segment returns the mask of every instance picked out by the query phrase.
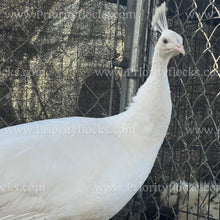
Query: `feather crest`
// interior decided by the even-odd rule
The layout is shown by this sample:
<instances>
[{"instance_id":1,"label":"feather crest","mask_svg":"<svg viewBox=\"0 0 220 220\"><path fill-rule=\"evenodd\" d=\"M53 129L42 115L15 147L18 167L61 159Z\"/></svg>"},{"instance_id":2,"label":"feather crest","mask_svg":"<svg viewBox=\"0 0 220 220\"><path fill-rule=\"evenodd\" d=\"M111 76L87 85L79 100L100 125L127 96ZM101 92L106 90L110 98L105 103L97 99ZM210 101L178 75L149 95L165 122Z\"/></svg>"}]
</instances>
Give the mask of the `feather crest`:
<instances>
[{"instance_id":1,"label":"feather crest","mask_svg":"<svg viewBox=\"0 0 220 220\"><path fill-rule=\"evenodd\" d=\"M151 23L153 28L155 31L159 31L161 33L166 30L168 30L168 26L167 22L166 13L167 9L166 4L164 1L156 10L154 15L152 19L152 23Z\"/></svg>"}]
</instances>

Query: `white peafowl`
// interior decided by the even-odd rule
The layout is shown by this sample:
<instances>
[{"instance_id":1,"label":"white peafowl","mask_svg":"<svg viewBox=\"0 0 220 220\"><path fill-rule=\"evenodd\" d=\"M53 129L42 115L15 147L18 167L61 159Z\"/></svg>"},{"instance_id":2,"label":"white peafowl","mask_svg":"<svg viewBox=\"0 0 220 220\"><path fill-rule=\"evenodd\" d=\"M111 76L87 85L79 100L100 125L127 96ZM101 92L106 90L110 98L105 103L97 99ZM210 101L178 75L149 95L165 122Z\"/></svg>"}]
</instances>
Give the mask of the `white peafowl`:
<instances>
[{"instance_id":1,"label":"white peafowl","mask_svg":"<svg viewBox=\"0 0 220 220\"><path fill-rule=\"evenodd\" d=\"M172 211L177 210L175 219L183 220L187 219L192 220L220 219L220 196L219 185L213 185L209 183L189 183L182 181L180 183L176 182L172 182L164 188L161 194L160 198L163 206L171 210Z\"/></svg>"},{"instance_id":2,"label":"white peafowl","mask_svg":"<svg viewBox=\"0 0 220 220\"><path fill-rule=\"evenodd\" d=\"M156 44L150 76L140 88L130 107L124 112L114 116L103 118L89 118L77 117L39 121L5 128L0 130L0 218L5 220L32 219L47 219L51 220L62 219L85 220L106 220L114 216L128 202L141 186L149 175L160 147L166 134L171 116L171 99L167 73L167 66L170 58L180 53L185 54L182 44L182 37L176 33L168 29L166 18L166 7L164 2L156 11L151 25L162 34ZM38 186L44 186L40 191Z\"/></svg>"}]
</instances>

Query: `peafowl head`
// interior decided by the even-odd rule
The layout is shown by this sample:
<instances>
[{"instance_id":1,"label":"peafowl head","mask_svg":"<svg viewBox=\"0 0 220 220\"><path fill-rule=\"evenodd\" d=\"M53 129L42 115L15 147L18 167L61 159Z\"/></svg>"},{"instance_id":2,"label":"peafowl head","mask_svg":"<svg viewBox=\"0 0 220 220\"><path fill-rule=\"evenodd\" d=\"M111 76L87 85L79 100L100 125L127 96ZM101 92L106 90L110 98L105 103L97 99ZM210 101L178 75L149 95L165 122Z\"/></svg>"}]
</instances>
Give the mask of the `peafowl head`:
<instances>
[{"instance_id":1,"label":"peafowl head","mask_svg":"<svg viewBox=\"0 0 220 220\"><path fill-rule=\"evenodd\" d=\"M152 27L153 27L155 31L160 31L161 35L155 47L155 51L156 49L162 57L163 56L170 58L177 55L181 53L181 54L185 55L185 51L183 45L183 39L180 35L173 31L168 29L168 26L166 16L166 10L167 10L165 2L164 2L157 8L153 17L152 22Z\"/></svg>"}]
</instances>

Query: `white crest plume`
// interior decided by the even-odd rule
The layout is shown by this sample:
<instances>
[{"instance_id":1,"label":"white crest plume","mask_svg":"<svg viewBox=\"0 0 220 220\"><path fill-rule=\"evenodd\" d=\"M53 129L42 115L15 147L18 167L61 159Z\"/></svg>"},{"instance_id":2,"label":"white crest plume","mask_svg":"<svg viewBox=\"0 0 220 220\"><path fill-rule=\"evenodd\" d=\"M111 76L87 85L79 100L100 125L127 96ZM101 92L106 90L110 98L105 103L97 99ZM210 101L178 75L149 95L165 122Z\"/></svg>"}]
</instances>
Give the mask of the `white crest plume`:
<instances>
[{"instance_id":1,"label":"white crest plume","mask_svg":"<svg viewBox=\"0 0 220 220\"><path fill-rule=\"evenodd\" d=\"M159 31L161 33L166 30L168 30L168 26L167 22L166 13L167 9L166 4L164 1L158 8L157 7L154 15L152 19L152 24L151 22L152 27L155 31Z\"/></svg>"}]
</instances>

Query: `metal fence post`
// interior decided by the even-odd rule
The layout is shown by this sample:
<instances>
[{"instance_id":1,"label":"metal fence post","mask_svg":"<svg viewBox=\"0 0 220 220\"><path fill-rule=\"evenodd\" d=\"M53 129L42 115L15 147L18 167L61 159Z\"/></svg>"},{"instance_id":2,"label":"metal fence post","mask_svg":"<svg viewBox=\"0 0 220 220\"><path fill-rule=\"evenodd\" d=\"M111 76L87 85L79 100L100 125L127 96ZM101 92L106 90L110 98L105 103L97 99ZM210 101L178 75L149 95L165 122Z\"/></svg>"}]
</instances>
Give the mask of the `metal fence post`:
<instances>
[{"instance_id":1,"label":"metal fence post","mask_svg":"<svg viewBox=\"0 0 220 220\"><path fill-rule=\"evenodd\" d=\"M125 38L124 49L123 60L120 65L123 69L122 74L121 88L120 107L120 112L124 111L126 106L127 100L127 92L128 80L127 75L129 70L131 57L132 47L133 40L134 26L135 18L128 18L126 19L125 30ZM132 15L136 15L136 1L130 0L128 0L127 3L127 9L126 13Z\"/></svg>"},{"instance_id":2,"label":"metal fence post","mask_svg":"<svg viewBox=\"0 0 220 220\"><path fill-rule=\"evenodd\" d=\"M129 106L132 100L132 98L136 93L139 86L139 81L142 76L143 66L143 62L146 50L146 40L147 34L146 27L147 29L146 21L147 17L145 16L149 13L150 1L144 0L136 1L128 0L127 13L131 13L135 14L135 19L129 20L131 19L126 19L125 43L124 55L124 59L122 63L123 71L121 90L121 94L120 111L124 111L125 107Z\"/></svg>"}]
</instances>

